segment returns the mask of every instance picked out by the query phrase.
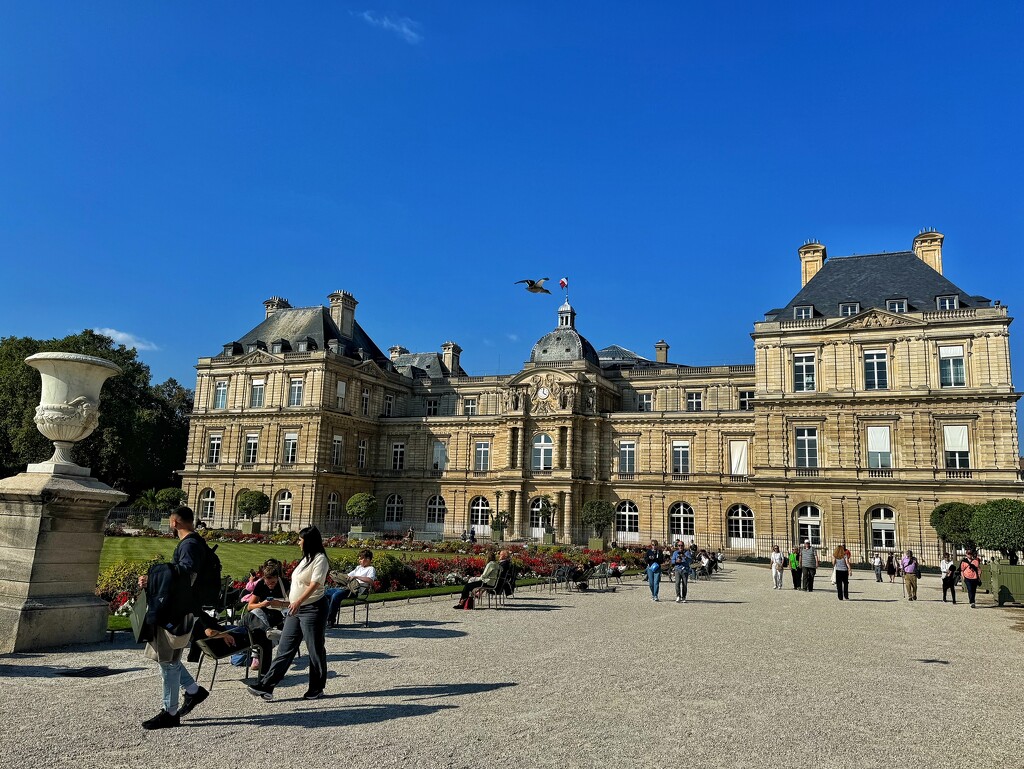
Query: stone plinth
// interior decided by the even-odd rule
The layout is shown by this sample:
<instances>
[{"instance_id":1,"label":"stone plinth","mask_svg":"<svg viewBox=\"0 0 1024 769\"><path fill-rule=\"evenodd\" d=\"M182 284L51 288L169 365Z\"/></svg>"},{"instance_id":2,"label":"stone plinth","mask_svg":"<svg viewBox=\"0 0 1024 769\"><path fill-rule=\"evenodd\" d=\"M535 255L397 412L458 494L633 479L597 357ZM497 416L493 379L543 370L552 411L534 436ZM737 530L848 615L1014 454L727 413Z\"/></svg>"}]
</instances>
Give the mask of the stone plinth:
<instances>
[{"instance_id":1,"label":"stone plinth","mask_svg":"<svg viewBox=\"0 0 1024 769\"><path fill-rule=\"evenodd\" d=\"M108 606L95 595L105 518L111 507L125 499L125 495L92 478L23 473L0 481L0 654L101 640L107 628Z\"/></svg>"}]
</instances>

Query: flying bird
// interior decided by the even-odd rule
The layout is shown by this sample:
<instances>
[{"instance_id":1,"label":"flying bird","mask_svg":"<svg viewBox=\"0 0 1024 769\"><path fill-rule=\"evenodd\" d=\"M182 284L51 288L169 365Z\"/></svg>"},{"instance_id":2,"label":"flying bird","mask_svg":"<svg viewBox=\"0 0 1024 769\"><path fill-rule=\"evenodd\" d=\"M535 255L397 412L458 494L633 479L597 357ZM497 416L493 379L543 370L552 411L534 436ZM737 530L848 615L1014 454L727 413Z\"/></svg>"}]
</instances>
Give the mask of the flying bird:
<instances>
[{"instance_id":1,"label":"flying bird","mask_svg":"<svg viewBox=\"0 0 1024 769\"><path fill-rule=\"evenodd\" d=\"M550 294L551 292L545 288L543 285L545 281L550 280L548 277L535 281L527 279L518 281L515 284L525 283L527 292L539 294L540 293Z\"/></svg>"}]
</instances>

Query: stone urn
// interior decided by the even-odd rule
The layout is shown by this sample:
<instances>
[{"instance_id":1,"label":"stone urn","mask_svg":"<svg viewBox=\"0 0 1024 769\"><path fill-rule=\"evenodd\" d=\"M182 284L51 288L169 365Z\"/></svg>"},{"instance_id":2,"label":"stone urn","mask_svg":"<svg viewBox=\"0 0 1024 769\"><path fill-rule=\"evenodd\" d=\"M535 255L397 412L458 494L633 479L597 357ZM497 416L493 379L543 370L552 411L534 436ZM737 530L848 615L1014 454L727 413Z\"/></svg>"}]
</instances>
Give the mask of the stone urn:
<instances>
[{"instance_id":1,"label":"stone urn","mask_svg":"<svg viewBox=\"0 0 1024 769\"><path fill-rule=\"evenodd\" d=\"M25 363L39 371L42 379L42 390L40 404L36 409L34 420L40 432L54 442L55 452L47 462L27 465L27 472L71 476L90 476L90 470L76 465L70 455L75 443L87 438L98 426L100 390L105 380L123 372L117 365L104 359L80 354L60 352L42 352L26 358Z\"/></svg>"}]
</instances>

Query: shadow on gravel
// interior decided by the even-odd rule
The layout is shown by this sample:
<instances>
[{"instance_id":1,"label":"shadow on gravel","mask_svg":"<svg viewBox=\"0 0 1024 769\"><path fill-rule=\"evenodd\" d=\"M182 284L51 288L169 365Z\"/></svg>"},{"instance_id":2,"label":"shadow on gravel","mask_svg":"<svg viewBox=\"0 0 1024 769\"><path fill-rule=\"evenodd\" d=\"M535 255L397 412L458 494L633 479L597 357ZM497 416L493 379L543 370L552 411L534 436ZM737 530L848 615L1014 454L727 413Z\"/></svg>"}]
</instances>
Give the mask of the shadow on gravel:
<instances>
[{"instance_id":1,"label":"shadow on gravel","mask_svg":"<svg viewBox=\"0 0 1024 769\"><path fill-rule=\"evenodd\" d=\"M106 677L144 670L144 667L116 668L110 668L106 666L95 666L74 668L45 665L18 665L0 664L0 677L30 677L51 678L58 677L81 678L95 678Z\"/></svg>"},{"instance_id":2,"label":"shadow on gravel","mask_svg":"<svg viewBox=\"0 0 1024 769\"><path fill-rule=\"evenodd\" d=\"M459 637L467 635L465 631L441 628L419 627L410 627L406 628L399 628L395 630L389 630L385 628L383 632L371 632L373 638L383 640L398 638L446 639Z\"/></svg>"},{"instance_id":3,"label":"shadow on gravel","mask_svg":"<svg viewBox=\"0 0 1024 769\"><path fill-rule=\"evenodd\" d=\"M849 599L858 602L876 602L887 603L898 602L899 599L888 599L866 598L856 598L854 599Z\"/></svg>"},{"instance_id":4,"label":"shadow on gravel","mask_svg":"<svg viewBox=\"0 0 1024 769\"><path fill-rule=\"evenodd\" d=\"M426 620L394 620L396 621L379 622L373 623L373 628L387 628L394 627L399 628L422 627L435 627L445 625L454 624L450 621ZM348 628L358 630L358 627L352 627Z\"/></svg>"},{"instance_id":5,"label":"shadow on gravel","mask_svg":"<svg viewBox=\"0 0 1024 769\"><path fill-rule=\"evenodd\" d=\"M397 659L396 655L382 652L358 651L332 654L328 653L327 658L329 662L356 662L370 660Z\"/></svg>"},{"instance_id":6,"label":"shadow on gravel","mask_svg":"<svg viewBox=\"0 0 1024 769\"><path fill-rule=\"evenodd\" d=\"M499 607L499 611L524 611L539 612L554 611L569 608L558 604L530 604L523 602L517 600L515 604L507 603Z\"/></svg>"},{"instance_id":7,"label":"shadow on gravel","mask_svg":"<svg viewBox=\"0 0 1024 769\"><path fill-rule=\"evenodd\" d=\"M931 659L917 659L913 661L920 662L926 664L938 664L947 665L951 663L947 660Z\"/></svg>"},{"instance_id":8,"label":"shadow on gravel","mask_svg":"<svg viewBox=\"0 0 1024 769\"><path fill-rule=\"evenodd\" d=\"M745 604L745 601L733 601L709 599L695 598L691 595L689 595L687 603L714 604L720 604L724 605L733 604Z\"/></svg>"},{"instance_id":9,"label":"shadow on gravel","mask_svg":"<svg viewBox=\"0 0 1024 769\"><path fill-rule=\"evenodd\" d=\"M374 691L340 693L334 696L341 698L388 697L414 697L420 699L428 699L481 693L516 686L515 682L495 682L493 683L473 683L402 686L389 689Z\"/></svg>"},{"instance_id":10,"label":"shadow on gravel","mask_svg":"<svg viewBox=\"0 0 1024 769\"><path fill-rule=\"evenodd\" d=\"M396 719L426 716L444 709L458 709L456 705L435 705L402 704L396 705L352 706L332 710L316 709L305 709L297 711L279 711L270 713L248 714L232 718L191 719L182 722L182 726L234 726L257 727L284 726L310 728L371 724ZM274 707L278 702L290 700L279 700L274 703L255 702L254 704ZM301 698L296 696L295 701L302 702Z\"/></svg>"}]
</instances>

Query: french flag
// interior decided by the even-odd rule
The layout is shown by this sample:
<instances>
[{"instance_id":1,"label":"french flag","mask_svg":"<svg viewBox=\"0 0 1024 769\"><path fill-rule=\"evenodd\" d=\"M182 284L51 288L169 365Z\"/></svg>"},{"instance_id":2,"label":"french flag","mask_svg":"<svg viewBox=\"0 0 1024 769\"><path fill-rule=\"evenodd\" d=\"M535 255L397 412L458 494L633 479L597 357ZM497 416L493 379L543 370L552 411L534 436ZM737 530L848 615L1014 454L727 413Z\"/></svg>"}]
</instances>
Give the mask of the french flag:
<instances>
[{"instance_id":1,"label":"french flag","mask_svg":"<svg viewBox=\"0 0 1024 769\"><path fill-rule=\"evenodd\" d=\"M567 288L568 284L568 277L564 277L559 280L559 284L560 288L565 289Z\"/></svg>"}]
</instances>

